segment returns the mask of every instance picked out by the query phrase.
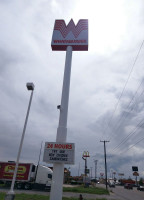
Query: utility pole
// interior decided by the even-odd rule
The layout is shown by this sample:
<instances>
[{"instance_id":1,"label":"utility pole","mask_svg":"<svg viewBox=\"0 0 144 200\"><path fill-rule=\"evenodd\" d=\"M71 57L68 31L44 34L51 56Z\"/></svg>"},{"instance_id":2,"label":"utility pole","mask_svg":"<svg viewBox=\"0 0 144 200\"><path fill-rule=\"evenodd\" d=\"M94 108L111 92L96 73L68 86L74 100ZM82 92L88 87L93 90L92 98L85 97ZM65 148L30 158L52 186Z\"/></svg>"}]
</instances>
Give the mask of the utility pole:
<instances>
[{"instance_id":1,"label":"utility pole","mask_svg":"<svg viewBox=\"0 0 144 200\"><path fill-rule=\"evenodd\" d=\"M80 173L80 162L79 164L78 173L78 177Z\"/></svg>"},{"instance_id":2,"label":"utility pole","mask_svg":"<svg viewBox=\"0 0 144 200\"><path fill-rule=\"evenodd\" d=\"M90 167L91 171L90 169L91 173L91 180L92 178L92 167Z\"/></svg>"},{"instance_id":3,"label":"utility pole","mask_svg":"<svg viewBox=\"0 0 144 200\"><path fill-rule=\"evenodd\" d=\"M104 141L106 140L102 141L99 141L104 143L104 151L105 165L105 176L106 186L106 190L107 188L107 168L106 155L106 147L105 143L110 141Z\"/></svg>"},{"instance_id":4,"label":"utility pole","mask_svg":"<svg viewBox=\"0 0 144 200\"><path fill-rule=\"evenodd\" d=\"M95 182L97 178L97 164L98 160L94 160L95 164Z\"/></svg>"}]
</instances>

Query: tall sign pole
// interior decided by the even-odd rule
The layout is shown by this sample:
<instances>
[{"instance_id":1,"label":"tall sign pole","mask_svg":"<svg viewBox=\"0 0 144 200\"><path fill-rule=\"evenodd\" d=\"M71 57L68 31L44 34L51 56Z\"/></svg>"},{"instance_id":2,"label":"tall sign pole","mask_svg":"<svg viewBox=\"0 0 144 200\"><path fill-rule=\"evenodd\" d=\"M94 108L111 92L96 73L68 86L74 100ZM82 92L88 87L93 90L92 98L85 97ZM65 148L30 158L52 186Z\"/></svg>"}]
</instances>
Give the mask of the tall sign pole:
<instances>
[{"instance_id":1,"label":"tall sign pole","mask_svg":"<svg viewBox=\"0 0 144 200\"><path fill-rule=\"evenodd\" d=\"M88 172L87 171L87 157L91 157L90 156L88 151L84 151L82 158L85 162L85 171L84 169L85 175L85 182L84 186L86 187L86 177Z\"/></svg>"},{"instance_id":2,"label":"tall sign pole","mask_svg":"<svg viewBox=\"0 0 144 200\"><path fill-rule=\"evenodd\" d=\"M69 93L70 79L71 69L72 51L72 47L68 45L66 55L65 69L63 85L62 96L60 110L59 125L57 131L56 143L57 142L66 142L67 130L67 119L68 109ZM64 164L62 163L54 163L53 168L53 178L51 190L50 196L50 200L61 200L62 198L63 177L64 169Z\"/></svg>"},{"instance_id":3,"label":"tall sign pole","mask_svg":"<svg viewBox=\"0 0 144 200\"><path fill-rule=\"evenodd\" d=\"M52 50L57 51L66 51L66 55L65 68L64 75L62 92L61 105L59 106L60 112L59 123L57 131L56 142L61 143L66 143L67 131L67 125L68 107L69 97L70 81L71 69L72 55L72 51L87 51L88 49L88 20L84 19L79 20L79 21L75 27L75 25L72 19L71 20L67 26L66 25L64 21L65 20L56 20L55 22L51 47L52 45ZM53 165L53 175L51 191L50 196L50 200L62 200L62 189L63 185L64 169L64 162L55 162Z\"/></svg>"}]
</instances>

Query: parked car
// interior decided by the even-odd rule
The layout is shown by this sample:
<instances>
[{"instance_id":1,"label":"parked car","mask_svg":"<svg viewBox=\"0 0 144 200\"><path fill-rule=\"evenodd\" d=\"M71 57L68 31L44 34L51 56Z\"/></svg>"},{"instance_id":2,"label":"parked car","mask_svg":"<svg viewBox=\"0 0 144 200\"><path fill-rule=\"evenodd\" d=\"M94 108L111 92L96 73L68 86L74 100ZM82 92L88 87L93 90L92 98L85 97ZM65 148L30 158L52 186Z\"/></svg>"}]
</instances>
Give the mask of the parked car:
<instances>
[{"instance_id":1,"label":"parked car","mask_svg":"<svg viewBox=\"0 0 144 200\"><path fill-rule=\"evenodd\" d=\"M139 186L138 185L137 190L142 191L144 191L144 186Z\"/></svg>"},{"instance_id":2,"label":"parked car","mask_svg":"<svg viewBox=\"0 0 144 200\"><path fill-rule=\"evenodd\" d=\"M126 183L124 186L125 189L133 189L133 185L129 183Z\"/></svg>"}]
</instances>

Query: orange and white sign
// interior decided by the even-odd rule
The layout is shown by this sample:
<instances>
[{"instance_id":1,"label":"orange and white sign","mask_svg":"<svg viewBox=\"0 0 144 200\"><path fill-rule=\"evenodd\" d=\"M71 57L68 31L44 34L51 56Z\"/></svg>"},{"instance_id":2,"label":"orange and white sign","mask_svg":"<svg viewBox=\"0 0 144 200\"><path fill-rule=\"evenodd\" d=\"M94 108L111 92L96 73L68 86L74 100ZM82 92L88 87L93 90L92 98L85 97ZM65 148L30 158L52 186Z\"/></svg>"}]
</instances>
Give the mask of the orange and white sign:
<instances>
[{"instance_id":1,"label":"orange and white sign","mask_svg":"<svg viewBox=\"0 0 144 200\"><path fill-rule=\"evenodd\" d=\"M50 142L46 142L45 144L43 160L44 162L53 163L61 163L70 164L74 164L75 147L75 144L73 143L60 143Z\"/></svg>"},{"instance_id":2,"label":"orange and white sign","mask_svg":"<svg viewBox=\"0 0 144 200\"><path fill-rule=\"evenodd\" d=\"M64 20L55 20L55 23L53 33L51 47L52 45L52 50L57 51L66 51L67 47L68 46L72 46L74 52L75 51L88 51L88 20L86 19L80 19L77 24L78 25L75 25L73 19L71 19L67 26Z\"/></svg>"}]
</instances>

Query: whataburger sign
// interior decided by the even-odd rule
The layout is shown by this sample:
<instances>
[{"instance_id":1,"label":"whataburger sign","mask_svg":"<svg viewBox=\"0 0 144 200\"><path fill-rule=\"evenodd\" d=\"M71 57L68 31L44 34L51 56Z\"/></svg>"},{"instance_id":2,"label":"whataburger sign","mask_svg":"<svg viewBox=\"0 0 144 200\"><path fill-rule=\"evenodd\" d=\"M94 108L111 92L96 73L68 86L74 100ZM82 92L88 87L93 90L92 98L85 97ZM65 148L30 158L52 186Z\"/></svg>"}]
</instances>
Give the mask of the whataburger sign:
<instances>
[{"instance_id":1,"label":"whataburger sign","mask_svg":"<svg viewBox=\"0 0 144 200\"><path fill-rule=\"evenodd\" d=\"M75 51L87 51L88 49L88 20L86 19L80 19L77 24L78 25L75 25L72 19L71 19L67 26L66 25L64 20L55 20L55 23L53 33L51 47L52 45L52 50L57 51L66 51L67 46L72 46L74 52Z\"/></svg>"},{"instance_id":2,"label":"whataburger sign","mask_svg":"<svg viewBox=\"0 0 144 200\"><path fill-rule=\"evenodd\" d=\"M75 144L73 143L60 143L50 142L46 142L45 144L43 160L44 162L53 163L61 163L70 164L74 164L75 147Z\"/></svg>"}]
</instances>

